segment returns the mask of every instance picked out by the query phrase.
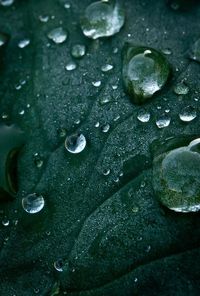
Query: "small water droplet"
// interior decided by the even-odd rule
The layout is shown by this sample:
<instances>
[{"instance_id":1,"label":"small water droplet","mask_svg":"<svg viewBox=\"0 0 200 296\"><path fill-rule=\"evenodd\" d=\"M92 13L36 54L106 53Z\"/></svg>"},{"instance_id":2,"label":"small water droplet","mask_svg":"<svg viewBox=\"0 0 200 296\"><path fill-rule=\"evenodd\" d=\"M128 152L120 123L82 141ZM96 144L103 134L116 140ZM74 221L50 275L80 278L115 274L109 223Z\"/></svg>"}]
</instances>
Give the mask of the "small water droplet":
<instances>
[{"instance_id":1,"label":"small water droplet","mask_svg":"<svg viewBox=\"0 0 200 296\"><path fill-rule=\"evenodd\" d=\"M181 82L177 84L174 88L174 92L178 95L184 95L188 94L189 90L189 87L184 83L186 82Z\"/></svg>"},{"instance_id":2,"label":"small water droplet","mask_svg":"<svg viewBox=\"0 0 200 296\"><path fill-rule=\"evenodd\" d=\"M92 85L96 87L100 87L101 85L101 81L95 81L91 83L93 84Z\"/></svg>"},{"instance_id":3,"label":"small water droplet","mask_svg":"<svg viewBox=\"0 0 200 296\"><path fill-rule=\"evenodd\" d=\"M163 116L159 118L156 122L157 127L159 128L163 128L168 127L171 121L171 119L165 115L163 115Z\"/></svg>"},{"instance_id":4,"label":"small water droplet","mask_svg":"<svg viewBox=\"0 0 200 296\"><path fill-rule=\"evenodd\" d=\"M166 59L161 53L154 49L145 47L136 47L128 43L124 49L123 72L123 79L125 90L131 97L134 103L139 104L143 103L149 99L157 92L163 88L167 81L169 77L170 72L170 68L169 64Z\"/></svg>"},{"instance_id":5,"label":"small water droplet","mask_svg":"<svg viewBox=\"0 0 200 296\"><path fill-rule=\"evenodd\" d=\"M110 127L110 126L111 125L107 124L103 126L102 127L101 129L103 133L107 133L109 131Z\"/></svg>"},{"instance_id":6,"label":"small water droplet","mask_svg":"<svg viewBox=\"0 0 200 296\"><path fill-rule=\"evenodd\" d=\"M45 203L44 199L42 195L39 195L35 193L28 195L22 199L22 206L25 211L30 214L34 214L40 212L43 208Z\"/></svg>"},{"instance_id":7,"label":"small water droplet","mask_svg":"<svg viewBox=\"0 0 200 296\"><path fill-rule=\"evenodd\" d=\"M41 22L45 23L49 21L49 16L47 15L41 15L38 17Z\"/></svg>"},{"instance_id":8,"label":"small water droplet","mask_svg":"<svg viewBox=\"0 0 200 296\"><path fill-rule=\"evenodd\" d=\"M184 122L189 122L195 119L197 115L197 113L195 109L195 108L192 107L192 106L188 106L184 108L179 114L179 118Z\"/></svg>"},{"instance_id":9,"label":"small water droplet","mask_svg":"<svg viewBox=\"0 0 200 296\"><path fill-rule=\"evenodd\" d=\"M111 100L111 98L107 96L103 97L101 97L99 103L100 101L100 105L104 105L110 102Z\"/></svg>"},{"instance_id":10,"label":"small water droplet","mask_svg":"<svg viewBox=\"0 0 200 296\"><path fill-rule=\"evenodd\" d=\"M63 269L64 263L62 259L58 259L58 260L54 262L54 268L59 272L63 272Z\"/></svg>"},{"instance_id":11,"label":"small water droplet","mask_svg":"<svg viewBox=\"0 0 200 296\"><path fill-rule=\"evenodd\" d=\"M2 221L2 225L5 226L9 226L10 222L7 218L4 218Z\"/></svg>"},{"instance_id":12,"label":"small water droplet","mask_svg":"<svg viewBox=\"0 0 200 296\"><path fill-rule=\"evenodd\" d=\"M144 123L149 122L150 118L150 113L147 112L143 110L142 110L138 112L137 118L139 121Z\"/></svg>"},{"instance_id":13,"label":"small water droplet","mask_svg":"<svg viewBox=\"0 0 200 296\"><path fill-rule=\"evenodd\" d=\"M101 69L102 72L107 72L112 70L113 69L113 65L109 64L106 64L102 66Z\"/></svg>"},{"instance_id":14,"label":"small water droplet","mask_svg":"<svg viewBox=\"0 0 200 296\"><path fill-rule=\"evenodd\" d=\"M84 15L81 20L81 27L84 35L90 38L95 39L102 37L108 37L118 33L124 24L125 18L124 11L118 2L111 3L108 1L96 1L98 2L94 2L87 7L85 11Z\"/></svg>"},{"instance_id":15,"label":"small water droplet","mask_svg":"<svg viewBox=\"0 0 200 296\"><path fill-rule=\"evenodd\" d=\"M48 33L48 38L53 41L53 42L57 44L61 44L61 43L65 42L68 36L68 33L61 27L59 27L54 29Z\"/></svg>"},{"instance_id":16,"label":"small water droplet","mask_svg":"<svg viewBox=\"0 0 200 296\"><path fill-rule=\"evenodd\" d=\"M19 115L21 115L21 116L25 114L25 110L23 109L19 111Z\"/></svg>"},{"instance_id":17,"label":"small water droplet","mask_svg":"<svg viewBox=\"0 0 200 296\"><path fill-rule=\"evenodd\" d=\"M35 153L34 156L34 162L37 168L41 168L43 165L43 160L39 153Z\"/></svg>"},{"instance_id":18,"label":"small water droplet","mask_svg":"<svg viewBox=\"0 0 200 296\"><path fill-rule=\"evenodd\" d=\"M86 145L86 139L84 135L82 134L74 134L66 138L65 143L65 148L71 153L76 154L81 152L85 149Z\"/></svg>"},{"instance_id":19,"label":"small water droplet","mask_svg":"<svg viewBox=\"0 0 200 296\"><path fill-rule=\"evenodd\" d=\"M110 169L107 169L103 171L103 175L106 176L108 176L110 173Z\"/></svg>"},{"instance_id":20,"label":"small water droplet","mask_svg":"<svg viewBox=\"0 0 200 296\"><path fill-rule=\"evenodd\" d=\"M78 59L83 57L83 55L84 57L86 53L86 49L85 45L77 44L73 46L71 52L71 54L73 57Z\"/></svg>"},{"instance_id":21,"label":"small water droplet","mask_svg":"<svg viewBox=\"0 0 200 296\"><path fill-rule=\"evenodd\" d=\"M30 39L22 39L24 40L20 40L18 44L18 47L22 49L26 47L30 44Z\"/></svg>"},{"instance_id":22,"label":"small water droplet","mask_svg":"<svg viewBox=\"0 0 200 296\"><path fill-rule=\"evenodd\" d=\"M1 5L6 7L7 6L11 6L14 2L14 0L0 0L0 3Z\"/></svg>"},{"instance_id":23,"label":"small water droplet","mask_svg":"<svg viewBox=\"0 0 200 296\"><path fill-rule=\"evenodd\" d=\"M64 6L65 9L70 9L71 8L71 4L69 3L65 3Z\"/></svg>"},{"instance_id":24,"label":"small water droplet","mask_svg":"<svg viewBox=\"0 0 200 296\"><path fill-rule=\"evenodd\" d=\"M96 122L95 126L97 129L100 125L100 123L98 122Z\"/></svg>"},{"instance_id":25,"label":"small water droplet","mask_svg":"<svg viewBox=\"0 0 200 296\"><path fill-rule=\"evenodd\" d=\"M76 69L77 67L76 63L72 61L73 62L69 62L66 66L65 69L68 71L72 71Z\"/></svg>"},{"instance_id":26,"label":"small water droplet","mask_svg":"<svg viewBox=\"0 0 200 296\"><path fill-rule=\"evenodd\" d=\"M164 49L161 51L166 55L171 55L172 54L172 50L168 48Z\"/></svg>"}]
</instances>

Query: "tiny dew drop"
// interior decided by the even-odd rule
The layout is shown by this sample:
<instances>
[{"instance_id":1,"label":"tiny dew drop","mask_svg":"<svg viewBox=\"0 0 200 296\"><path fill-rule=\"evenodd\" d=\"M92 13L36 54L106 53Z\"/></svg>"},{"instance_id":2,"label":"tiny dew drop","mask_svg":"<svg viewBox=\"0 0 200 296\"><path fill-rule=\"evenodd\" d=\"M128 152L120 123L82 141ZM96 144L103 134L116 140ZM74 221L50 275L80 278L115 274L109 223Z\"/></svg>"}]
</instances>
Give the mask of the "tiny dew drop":
<instances>
[{"instance_id":1,"label":"tiny dew drop","mask_svg":"<svg viewBox=\"0 0 200 296\"><path fill-rule=\"evenodd\" d=\"M48 22L49 18L49 16L47 15L40 15L39 18L40 21L44 23Z\"/></svg>"},{"instance_id":2,"label":"tiny dew drop","mask_svg":"<svg viewBox=\"0 0 200 296\"><path fill-rule=\"evenodd\" d=\"M2 225L5 226L9 226L10 222L7 218L4 218L2 221Z\"/></svg>"},{"instance_id":3,"label":"tiny dew drop","mask_svg":"<svg viewBox=\"0 0 200 296\"><path fill-rule=\"evenodd\" d=\"M138 112L137 118L140 122L145 123L149 122L150 118L150 113L143 110L142 110Z\"/></svg>"},{"instance_id":4,"label":"tiny dew drop","mask_svg":"<svg viewBox=\"0 0 200 296\"><path fill-rule=\"evenodd\" d=\"M65 141L65 147L69 153L77 154L81 152L85 149L86 145L86 139L84 135L82 134L74 134L72 135L67 137Z\"/></svg>"},{"instance_id":5,"label":"tiny dew drop","mask_svg":"<svg viewBox=\"0 0 200 296\"><path fill-rule=\"evenodd\" d=\"M34 214L40 212L43 208L45 203L44 199L42 195L39 195L35 193L28 195L22 199L22 206L25 211L30 214Z\"/></svg>"},{"instance_id":6,"label":"tiny dew drop","mask_svg":"<svg viewBox=\"0 0 200 296\"><path fill-rule=\"evenodd\" d=\"M112 70L113 69L113 65L109 64L106 64L102 66L101 69L102 72L107 72Z\"/></svg>"},{"instance_id":7,"label":"tiny dew drop","mask_svg":"<svg viewBox=\"0 0 200 296\"><path fill-rule=\"evenodd\" d=\"M59 28L56 28L52 30L48 33L48 38L54 42L54 43L59 44L60 44L66 41L68 34L62 27L57 27Z\"/></svg>"},{"instance_id":8,"label":"tiny dew drop","mask_svg":"<svg viewBox=\"0 0 200 296\"><path fill-rule=\"evenodd\" d=\"M171 121L171 119L166 115L164 115L160 117L156 122L157 127L161 129L162 128L168 127Z\"/></svg>"},{"instance_id":9,"label":"tiny dew drop","mask_svg":"<svg viewBox=\"0 0 200 296\"><path fill-rule=\"evenodd\" d=\"M103 171L103 175L106 176L108 176L110 173L110 169L107 169Z\"/></svg>"},{"instance_id":10,"label":"tiny dew drop","mask_svg":"<svg viewBox=\"0 0 200 296\"><path fill-rule=\"evenodd\" d=\"M197 113L195 109L191 106L189 106L185 107L179 114L179 117L181 121L186 122L190 122L196 118L197 117Z\"/></svg>"},{"instance_id":11,"label":"tiny dew drop","mask_svg":"<svg viewBox=\"0 0 200 296\"><path fill-rule=\"evenodd\" d=\"M189 87L183 82L181 82L177 84L174 88L174 92L178 95L184 95L188 94L189 90Z\"/></svg>"},{"instance_id":12,"label":"tiny dew drop","mask_svg":"<svg viewBox=\"0 0 200 296\"><path fill-rule=\"evenodd\" d=\"M77 44L73 46L71 50L71 55L75 58L79 59L83 57L83 55L84 57L86 53L86 49L85 45Z\"/></svg>"},{"instance_id":13,"label":"tiny dew drop","mask_svg":"<svg viewBox=\"0 0 200 296\"><path fill-rule=\"evenodd\" d=\"M166 83L169 77L170 73L170 67L168 62L162 53L154 49L146 47L138 47L131 44L127 43L124 48L123 63L123 70L122 74L124 85L125 90L132 99L135 104L141 104L145 102L151 98L154 94L162 89Z\"/></svg>"},{"instance_id":14,"label":"tiny dew drop","mask_svg":"<svg viewBox=\"0 0 200 296\"><path fill-rule=\"evenodd\" d=\"M91 83L93 84L92 85L95 87L100 87L101 85L101 81L95 81Z\"/></svg>"},{"instance_id":15,"label":"tiny dew drop","mask_svg":"<svg viewBox=\"0 0 200 296\"><path fill-rule=\"evenodd\" d=\"M101 129L103 133L107 133L109 131L110 127L110 126L111 125L107 124L103 126L102 127Z\"/></svg>"},{"instance_id":16,"label":"tiny dew drop","mask_svg":"<svg viewBox=\"0 0 200 296\"><path fill-rule=\"evenodd\" d=\"M26 47L30 44L30 39L22 39L24 40L20 40L18 44L18 47L22 49Z\"/></svg>"},{"instance_id":17,"label":"tiny dew drop","mask_svg":"<svg viewBox=\"0 0 200 296\"><path fill-rule=\"evenodd\" d=\"M70 62L66 65L65 69L68 71L72 71L76 69L77 67L76 63L72 62Z\"/></svg>"},{"instance_id":18,"label":"tiny dew drop","mask_svg":"<svg viewBox=\"0 0 200 296\"><path fill-rule=\"evenodd\" d=\"M119 32L123 25L124 25L125 17L124 11L118 1L97 1L89 5L86 9L84 15L81 20L81 27L84 35L90 38L95 39L103 37L108 37L114 35Z\"/></svg>"},{"instance_id":19,"label":"tiny dew drop","mask_svg":"<svg viewBox=\"0 0 200 296\"><path fill-rule=\"evenodd\" d=\"M14 2L14 0L0 0L0 3L1 5L6 7L7 6L11 6Z\"/></svg>"},{"instance_id":20,"label":"tiny dew drop","mask_svg":"<svg viewBox=\"0 0 200 296\"><path fill-rule=\"evenodd\" d=\"M157 196L161 203L173 211L186 213L189 212L196 212L200 210L200 169L199 171L200 163L200 154L198 150L193 151L192 147L193 148L198 145L198 141L194 140L188 146L175 149L157 156L154 160L153 171L153 184L155 192Z\"/></svg>"},{"instance_id":21,"label":"tiny dew drop","mask_svg":"<svg viewBox=\"0 0 200 296\"><path fill-rule=\"evenodd\" d=\"M63 272L63 269L64 263L62 259L58 259L58 260L54 262L54 268L57 270L55 271L62 272Z\"/></svg>"},{"instance_id":22,"label":"tiny dew drop","mask_svg":"<svg viewBox=\"0 0 200 296\"><path fill-rule=\"evenodd\" d=\"M37 168L41 168L43 165L43 160L39 153L35 153L34 156L34 162Z\"/></svg>"}]
</instances>

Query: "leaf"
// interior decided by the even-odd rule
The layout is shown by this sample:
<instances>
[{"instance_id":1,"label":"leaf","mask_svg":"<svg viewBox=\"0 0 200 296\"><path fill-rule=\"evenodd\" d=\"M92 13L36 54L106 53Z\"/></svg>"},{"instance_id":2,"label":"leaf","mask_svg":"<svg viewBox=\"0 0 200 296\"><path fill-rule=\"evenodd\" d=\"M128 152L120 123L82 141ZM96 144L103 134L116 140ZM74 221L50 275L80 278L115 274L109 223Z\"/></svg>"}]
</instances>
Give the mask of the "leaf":
<instances>
[{"instance_id":1,"label":"leaf","mask_svg":"<svg viewBox=\"0 0 200 296\"><path fill-rule=\"evenodd\" d=\"M0 292L1 296L14 295L52 295L56 293L83 296L96 295L199 295L199 255L200 239L199 214L180 214L174 213L161 206L156 199L152 187L152 158L159 150L165 149L166 138L173 137L181 144L180 136L190 140L199 136L199 86L197 82L200 78L199 64L189 60L189 50L199 37L200 26L198 21L200 13L199 5L195 5L185 10L173 10L166 1L124 1L126 16L126 24L120 32L111 38L92 41L84 37L80 29L79 20L85 8L92 1L71 1L71 9L64 8L64 2L56 0L30 1L16 0L12 7L0 7L1 30L10 36L10 41L2 53L3 65L1 73L0 102L0 112L8 115L7 123L16 123L26 134L26 143L19 155L18 168L19 191L15 200L1 205L1 219L7 217L11 223L6 227L1 224L0 239ZM172 77L167 86L144 106L136 106L124 92L121 75L121 51L126 41L160 50L171 49L173 54L166 56L173 69ZM59 137L63 128L69 136L76 132L85 134L87 145L82 153L73 155L64 148L65 138ZM35 192L45 197L45 209L35 215L30 215L23 210L21 203L22 197ZM84 44L87 48L87 55L81 59L76 61L77 69L73 71L65 71L65 65L72 60L70 52L74 44ZM62 44L55 44L46 36L50 31L61 25L69 34L67 41ZM180 121L178 112L188 105L194 106L198 114L197 118L187 124ZM173 91L174 86L184 79L189 87L189 93L185 96L178 96ZM159 129L155 123L168 109L171 122L167 128ZM149 123L142 123L136 117L141 110L145 110L151 114ZM55 271L54 262L59 259L64 260L64 272ZM39 169L34 163L34 153L39 153L43 160L43 164ZM115 65L113 70L102 74L101 67L107 63ZM22 49L17 46L18 42L26 38L30 39L30 44ZM49 21L43 24L38 17L48 15ZM109 124L111 129L106 133L102 133L102 127ZM101 81L100 87L94 87L92 82ZM162 149L156 142L164 142ZM110 175L104 176L106 170L110 170ZM95 127L96 122L100 122L100 127Z\"/></svg>"}]
</instances>

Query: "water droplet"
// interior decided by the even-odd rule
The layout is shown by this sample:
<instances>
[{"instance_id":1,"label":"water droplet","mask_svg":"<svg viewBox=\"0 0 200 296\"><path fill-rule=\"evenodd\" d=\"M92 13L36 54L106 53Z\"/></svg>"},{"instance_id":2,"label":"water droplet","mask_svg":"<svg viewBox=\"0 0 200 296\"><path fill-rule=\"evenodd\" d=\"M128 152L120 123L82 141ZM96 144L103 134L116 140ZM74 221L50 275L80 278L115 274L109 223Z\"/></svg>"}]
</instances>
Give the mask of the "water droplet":
<instances>
[{"instance_id":1,"label":"water droplet","mask_svg":"<svg viewBox=\"0 0 200 296\"><path fill-rule=\"evenodd\" d=\"M110 126L111 125L107 124L103 126L102 127L101 129L103 133L107 133L109 131L110 127Z\"/></svg>"},{"instance_id":2,"label":"water droplet","mask_svg":"<svg viewBox=\"0 0 200 296\"><path fill-rule=\"evenodd\" d=\"M110 173L110 169L107 169L103 171L103 175L106 176L108 176Z\"/></svg>"},{"instance_id":3,"label":"water droplet","mask_svg":"<svg viewBox=\"0 0 200 296\"><path fill-rule=\"evenodd\" d=\"M100 125L100 123L98 122L96 122L95 126L97 129Z\"/></svg>"},{"instance_id":4,"label":"water droplet","mask_svg":"<svg viewBox=\"0 0 200 296\"><path fill-rule=\"evenodd\" d=\"M100 105L104 105L110 102L111 100L111 98L107 96L105 97L101 97L99 103L100 101Z\"/></svg>"},{"instance_id":5,"label":"water droplet","mask_svg":"<svg viewBox=\"0 0 200 296\"><path fill-rule=\"evenodd\" d=\"M5 45L8 40L8 36L5 34L0 32L0 47L4 45Z\"/></svg>"},{"instance_id":6,"label":"water droplet","mask_svg":"<svg viewBox=\"0 0 200 296\"><path fill-rule=\"evenodd\" d=\"M22 199L22 206L25 211L30 214L34 214L40 212L43 208L45 203L44 199L42 195L39 195L35 193L28 195Z\"/></svg>"},{"instance_id":7,"label":"water droplet","mask_svg":"<svg viewBox=\"0 0 200 296\"><path fill-rule=\"evenodd\" d=\"M200 169L199 171L200 163L200 154L191 150L191 142L189 146L185 147L178 148L162 154L158 156L154 159L153 178L153 183L156 194L161 203L170 209L179 212L187 213L188 212L195 212L200 210Z\"/></svg>"},{"instance_id":8,"label":"water droplet","mask_svg":"<svg viewBox=\"0 0 200 296\"><path fill-rule=\"evenodd\" d=\"M30 44L30 39L22 39L24 40L20 40L18 44L18 47L22 49L26 47Z\"/></svg>"},{"instance_id":9,"label":"water droplet","mask_svg":"<svg viewBox=\"0 0 200 296\"><path fill-rule=\"evenodd\" d=\"M63 269L64 263L62 259L58 259L58 260L54 262L54 268L59 272L63 272Z\"/></svg>"},{"instance_id":10,"label":"water droplet","mask_svg":"<svg viewBox=\"0 0 200 296\"><path fill-rule=\"evenodd\" d=\"M163 116L159 118L156 122L157 127L159 128L163 128L168 127L171 121L171 119L165 115L163 115Z\"/></svg>"},{"instance_id":11,"label":"water droplet","mask_svg":"<svg viewBox=\"0 0 200 296\"><path fill-rule=\"evenodd\" d=\"M188 94L189 90L189 87L183 82L181 82L177 84L174 88L174 92L178 95L184 95Z\"/></svg>"},{"instance_id":12,"label":"water droplet","mask_svg":"<svg viewBox=\"0 0 200 296\"><path fill-rule=\"evenodd\" d=\"M167 48L165 49L163 49L162 52L166 55L171 55L172 53L171 49Z\"/></svg>"},{"instance_id":13,"label":"water droplet","mask_svg":"<svg viewBox=\"0 0 200 296\"><path fill-rule=\"evenodd\" d=\"M85 149L86 145L86 139L84 135L82 134L74 134L66 138L65 143L65 148L71 153L76 154L81 152Z\"/></svg>"},{"instance_id":14,"label":"water droplet","mask_svg":"<svg viewBox=\"0 0 200 296\"><path fill-rule=\"evenodd\" d=\"M64 6L64 8L69 9L71 8L71 4L69 3L65 3Z\"/></svg>"},{"instance_id":15,"label":"water droplet","mask_svg":"<svg viewBox=\"0 0 200 296\"><path fill-rule=\"evenodd\" d=\"M185 107L179 114L179 117L182 121L187 122L189 122L195 119L197 115L197 113L195 109L191 106L189 106Z\"/></svg>"},{"instance_id":16,"label":"water droplet","mask_svg":"<svg viewBox=\"0 0 200 296\"><path fill-rule=\"evenodd\" d=\"M81 57L85 56L86 52L86 48L85 45L78 44L76 45L75 45L72 47L71 54L74 58L83 58Z\"/></svg>"},{"instance_id":17,"label":"water droplet","mask_svg":"<svg viewBox=\"0 0 200 296\"><path fill-rule=\"evenodd\" d=\"M200 62L200 39L198 39L194 44L192 47L191 53L190 54L190 58L196 61Z\"/></svg>"},{"instance_id":18,"label":"water droplet","mask_svg":"<svg viewBox=\"0 0 200 296\"><path fill-rule=\"evenodd\" d=\"M68 35L66 31L61 27L59 27L54 29L48 33L48 38L54 42L54 43L59 44L60 44L66 41Z\"/></svg>"},{"instance_id":19,"label":"water droplet","mask_svg":"<svg viewBox=\"0 0 200 296\"><path fill-rule=\"evenodd\" d=\"M102 72L107 72L113 69L113 65L110 64L106 64L102 66L101 69Z\"/></svg>"},{"instance_id":20,"label":"water droplet","mask_svg":"<svg viewBox=\"0 0 200 296\"><path fill-rule=\"evenodd\" d=\"M84 14L83 18L81 20L81 27L84 34L86 36L90 38L95 39L102 37L108 37L118 33L124 24L125 18L124 11L118 2L110 3L109 1L96 1L98 2L94 2L87 7Z\"/></svg>"},{"instance_id":21,"label":"water droplet","mask_svg":"<svg viewBox=\"0 0 200 296\"><path fill-rule=\"evenodd\" d=\"M49 18L49 16L47 15L40 15L39 18L40 21L44 23L48 22Z\"/></svg>"},{"instance_id":22,"label":"water droplet","mask_svg":"<svg viewBox=\"0 0 200 296\"><path fill-rule=\"evenodd\" d=\"M170 68L169 64L166 59L161 53L156 50L151 48L141 47L136 47L128 43L124 49L123 72L123 78L124 86L126 91L132 98L134 103L139 104L143 103L149 99L157 92L163 88L167 81L169 77L170 72Z\"/></svg>"},{"instance_id":23,"label":"water droplet","mask_svg":"<svg viewBox=\"0 0 200 296\"><path fill-rule=\"evenodd\" d=\"M37 168L41 168L43 165L43 160L39 153L35 153L34 156L34 162Z\"/></svg>"},{"instance_id":24,"label":"water droplet","mask_svg":"<svg viewBox=\"0 0 200 296\"><path fill-rule=\"evenodd\" d=\"M19 111L19 115L21 115L21 116L25 114L25 110L23 109Z\"/></svg>"},{"instance_id":25,"label":"water droplet","mask_svg":"<svg viewBox=\"0 0 200 296\"><path fill-rule=\"evenodd\" d=\"M0 4L3 6L11 6L14 2L14 0L0 0Z\"/></svg>"},{"instance_id":26,"label":"water droplet","mask_svg":"<svg viewBox=\"0 0 200 296\"><path fill-rule=\"evenodd\" d=\"M142 122L144 123L149 122L150 118L150 113L147 112L143 110L142 110L138 112L137 119Z\"/></svg>"},{"instance_id":27,"label":"water droplet","mask_svg":"<svg viewBox=\"0 0 200 296\"><path fill-rule=\"evenodd\" d=\"M92 85L96 87L100 87L101 85L101 81L94 81L96 82L92 82Z\"/></svg>"},{"instance_id":28,"label":"water droplet","mask_svg":"<svg viewBox=\"0 0 200 296\"><path fill-rule=\"evenodd\" d=\"M7 218L4 218L2 221L2 225L5 226L9 226L10 222Z\"/></svg>"},{"instance_id":29,"label":"water droplet","mask_svg":"<svg viewBox=\"0 0 200 296\"><path fill-rule=\"evenodd\" d=\"M67 71L72 71L76 69L77 67L76 62L75 64L72 60L72 62L70 62L65 66L67 67L65 67Z\"/></svg>"}]
</instances>

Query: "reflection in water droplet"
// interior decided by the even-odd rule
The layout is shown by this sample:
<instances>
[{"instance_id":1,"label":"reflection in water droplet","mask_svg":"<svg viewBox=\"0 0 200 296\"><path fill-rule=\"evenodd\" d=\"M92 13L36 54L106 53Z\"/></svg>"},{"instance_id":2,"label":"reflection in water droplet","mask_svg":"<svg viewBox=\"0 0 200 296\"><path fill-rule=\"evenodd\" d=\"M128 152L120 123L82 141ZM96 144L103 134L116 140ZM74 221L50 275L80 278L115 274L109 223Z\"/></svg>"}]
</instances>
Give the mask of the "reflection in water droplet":
<instances>
[{"instance_id":1,"label":"reflection in water droplet","mask_svg":"<svg viewBox=\"0 0 200 296\"><path fill-rule=\"evenodd\" d=\"M184 95L188 94L189 90L189 87L183 82L179 83L174 87L174 92L178 95Z\"/></svg>"},{"instance_id":2,"label":"reflection in water droplet","mask_svg":"<svg viewBox=\"0 0 200 296\"><path fill-rule=\"evenodd\" d=\"M113 69L113 65L110 64L106 64L102 66L101 69L102 72L107 72Z\"/></svg>"},{"instance_id":3,"label":"reflection in water droplet","mask_svg":"<svg viewBox=\"0 0 200 296\"><path fill-rule=\"evenodd\" d=\"M154 189L160 201L168 208L177 212L195 212L200 210L200 169L199 171L200 163L200 155L198 151L191 151L192 141L189 146L185 147L178 148L160 155L154 159L153 180Z\"/></svg>"},{"instance_id":4,"label":"reflection in water droplet","mask_svg":"<svg viewBox=\"0 0 200 296\"><path fill-rule=\"evenodd\" d=\"M125 17L124 12L124 11L120 6L118 2L114 3L107 2L103 1L96 1L98 2L94 2L87 7L84 14L83 18L81 20L81 27L84 34L86 36L90 38L95 39L102 37L108 37L118 33L124 24Z\"/></svg>"},{"instance_id":5,"label":"reflection in water droplet","mask_svg":"<svg viewBox=\"0 0 200 296\"><path fill-rule=\"evenodd\" d=\"M62 259L58 259L58 260L54 262L54 268L59 272L63 272L63 269L64 263Z\"/></svg>"},{"instance_id":6,"label":"reflection in water droplet","mask_svg":"<svg viewBox=\"0 0 200 296\"><path fill-rule=\"evenodd\" d=\"M187 122L189 122L195 119L197 115L197 113L195 109L191 106L189 106L185 107L179 114L179 117L182 121Z\"/></svg>"},{"instance_id":7,"label":"reflection in water droplet","mask_svg":"<svg viewBox=\"0 0 200 296\"><path fill-rule=\"evenodd\" d=\"M165 115L163 115L163 116L159 118L156 122L157 127L159 128L163 128L168 127L171 121L171 119Z\"/></svg>"},{"instance_id":8,"label":"reflection in water droplet","mask_svg":"<svg viewBox=\"0 0 200 296\"><path fill-rule=\"evenodd\" d=\"M72 62L70 62L66 65L65 69L68 71L72 71L76 69L77 67L76 62L75 64L72 60Z\"/></svg>"},{"instance_id":9,"label":"reflection in water droplet","mask_svg":"<svg viewBox=\"0 0 200 296\"><path fill-rule=\"evenodd\" d=\"M30 214L34 214L40 212L43 208L45 203L44 199L42 195L39 195L35 193L28 195L22 199L22 206L25 211Z\"/></svg>"},{"instance_id":10,"label":"reflection in water droplet","mask_svg":"<svg viewBox=\"0 0 200 296\"><path fill-rule=\"evenodd\" d=\"M142 122L144 123L149 122L150 118L150 113L147 112L143 110L142 110L138 112L137 119Z\"/></svg>"},{"instance_id":11,"label":"reflection in water droplet","mask_svg":"<svg viewBox=\"0 0 200 296\"><path fill-rule=\"evenodd\" d=\"M0 0L0 4L3 6L11 6L14 2L14 0Z\"/></svg>"},{"instance_id":12,"label":"reflection in water droplet","mask_svg":"<svg viewBox=\"0 0 200 296\"><path fill-rule=\"evenodd\" d=\"M65 143L65 148L71 153L76 154L81 152L85 149L86 145L86 139L84 135L82 134L74 134L66 138Z\"/></svg>"},{"instance_id":13,"label":"reflection in water droplet","mask_svg":"<svg viewBox=\"0 0 200 296\"><path fill-rule=\"evenodd\" d=\"M110 126L111 125L107 124L105 125L101 128L102 132L107 133L109 131L110 127Z\"/></svg>"},{"instance_id":14,"label":"reflection in water droplet","mask_svg":"<svg viewBox=\"0 0 200 296\"><path fill-rule=\"evenodd\" d=\"M127 44L124 49L123 72L123 78L124 86L126 91L132 98L134 103L139 104L143 103L149 99L157 92L163 88L169 77L170 72L170 68L169 64L164 56L159 52L154 49L145 47L136 47L131 44Z\"/></svg>"},{"instance_id":15,"label":"reflection in water droplet","mask_svg":"<svg viewBox=\"0 0 200 296\"><path fill-rule=\"evenodd\" d=\"M18 44L19 49L20 48L24 48L27 47L30 43L30 39L22 39L24 40L20 40Z\"/></svg>"},{"instance_id":16,"label":"reflection in water droplet","mask_svg":"<svg viewBox=\"0 0 200 296\"><path fill-rule=\"evenodd\" d=\"M62 27L59 27L54 29L48 33L48 38L51 39L54 43L59 44L63 43L67 38L68 34L67 33Z\"/></svg>"},{"instance_id":17,"label":"reflection in water droplet","mask_svg":"<svg viewBox=\"0 0 200 296\"><path fill-rule=\"evenodd\" d=\"M82 58L86 53L86 49L85 45L77 44L73 46L71 51L71 55L75 58Z\"/></svg>"}]
</instances>

